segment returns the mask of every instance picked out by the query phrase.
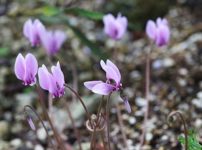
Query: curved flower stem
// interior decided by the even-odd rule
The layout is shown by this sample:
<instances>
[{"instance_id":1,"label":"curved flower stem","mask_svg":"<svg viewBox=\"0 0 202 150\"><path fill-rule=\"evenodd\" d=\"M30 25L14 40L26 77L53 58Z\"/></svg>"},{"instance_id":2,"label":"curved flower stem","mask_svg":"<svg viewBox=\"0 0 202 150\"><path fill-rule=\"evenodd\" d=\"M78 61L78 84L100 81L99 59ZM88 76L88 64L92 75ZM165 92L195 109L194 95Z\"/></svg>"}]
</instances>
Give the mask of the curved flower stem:
<instances>
[{"instance_id":1,"label":"curved flower stem","mask_svg":"<svg viewBox=\"0 0 202 150\"><path fill-rule=\"evenodd\" d=\"M178 116L180 119L184 127L185 142L185 150L188 150L188 132L185 120L181 112L179 111L174 111L170 113L167 119L168 123L169 123L170 118L174 116Z\"/></svg>"},{"instance_id":2,"label":"curved flower stem","mask_svg":"<svg viewBox=\"0 0 202 150\"><path fill-rule=\"evenodd\" d=\"M83 107L86 112L88 118L90 122L91 127L93 127L91 121L90 114L87 109L82 99L76 91L66 84L65 83L65 87L69 89L72 93L74 93L77 98L78 98L81 103Z\"/></svg>"},{"instance_id":3,"label":"curved flower stem","mask_svg":"<svg viewBox=\"0 0 202 150\"><path fill-rule=\"evenodd\" d=\"M108 150L111 150L110 145L110 131L109 127L110 129L109 119L110 105L110 100L111 92L109 96L108 96L106 108L106 112L107 118L106 116L107 128L107 132L108 146Z\"/></svg>"},{"instance_id":4,"label":"curved flower stem","mask_svg":"<svg viewBox=\"0 0 202 150\"><path fill-rule=\"evenodd\" d=\"M96 132L97 127L99 123L99 119L100 115L99 116L102 106L102 104L104 100L104 96L102 96L102 100L100 102L98 109L96 123L96 127L95 125L94 130L92 134L91 141L91 149L95 148L94 147L94 140L95 142L94 136Z\"/></svg>"},{"instance_id":5,"label":"curved flower stem","mask_svg":"<svg viewBox=\"0 0 202 150\"><path fill-rule=\"evenodd\" d=\"M149 51L146 58L146 67L145 74L146 72L145 84L145 100L147 101L144 117L144 123L143 125L141 138L140 143L141 148L144 144L145 136L147 129L147 125L149 114L149 103L150 99L149 101L150 89L150 51Z\"/></svg>"},{"instance_id":6,"label":"curved flower stem","mask_svg":"<svg viewBox=\"0 0 202 150\"><path fill-rule=\"evenodd\" d=\"M124 128L123 121L121 117L121 114L120 109L118 105L119 104L116 104L117 114L118 120L120 127L120 128L122 135L123 140L127 150L128 149L129 149L127 142L126 133L125 135Z\"/></svg>"},{"instance_id":7,"label":"curved flower stem","mask_svg":"<svg viewBox=\"0 0 202 150\"><path fill-rule=\"evenodd\" d=\"M81 143L80 134L77 128L76 127L74 119L73 120L72 114L69 108L68 104L66 104L67 110L67 112L72 123L73 128L77 138L79 146L79 149L82 150L82 149Z\"/></svg>"},{"instance_id":8,"label":"curved flower stem","mask_svg":"<svg viewBox=\"0 0 202 150\"><path fill-rule=\"evenodd\" d=\"M24 113L28 116L29 116L28 113L29 112L25 109L30 109L36 116L37 118L40 122L45 130L46 134L47 134L48 140L51 144L54 150L58 150L57 149L53 143L49 135L48 130L45 125L43 121L36 111L33 109L35 108L33 108L29 105L25 105L24 108Z\"/></svg>"},{"instance_id":9,"label":"curved flower stem","mask_svg":"<svg viewBox=\"0 0 202 150\"><path fill-rule=\"evenodd\" d=\"M39 101L42 107L44 115L46 116L46 118L48 121L50 125L52 130L53 130L54 136L57 142L59 147L63 150L67 150L66 149L62 141L55 128L50 118L46 109L46 107L43 101L42 97L43 97L40 89L37 85L36 87L37 91L39 95Z\"/></svg>"}]
</instances>

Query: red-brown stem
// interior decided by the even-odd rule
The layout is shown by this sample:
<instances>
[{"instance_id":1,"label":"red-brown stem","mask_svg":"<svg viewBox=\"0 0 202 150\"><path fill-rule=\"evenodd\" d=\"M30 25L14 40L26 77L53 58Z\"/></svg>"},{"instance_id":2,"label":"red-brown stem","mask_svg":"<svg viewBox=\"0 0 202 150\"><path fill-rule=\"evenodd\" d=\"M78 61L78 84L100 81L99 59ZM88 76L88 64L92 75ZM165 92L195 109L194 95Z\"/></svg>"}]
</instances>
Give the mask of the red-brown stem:
<instances>
[{"instance_id":1,"label":"red-brown stem","mask_svg":"<svg viewBox=\"0 0 202 150\"><path fill-rule=\"evenodd\" d=\"M72 71L73 81L72 85L74 86L72 86L75 91L77 92L78 90L78 77L76 68L74 64L71 65ZM75 102L76 98L74 94L72 93L73 94L72 97Z\"/></svg>"},{"instance_id":2,"label":"red-brown stem","mask_svg":"<svg viewBox=\"0 0 202 150\"><path fill-rule=\"evenodd\" d=\"M150 89L150 53L149 51L146 57L146 67L145 74L146 72L145 85L145 100L147 101L146 106L144 117L144 123L143 125L141 139L140 144L141 148L144 144L146 131L147 131L147 125L148 117L149 109L149 105L150 99L149 101Z\"/></svg>"},{"instance_id":3,"label":"red-brown stem","mask_svg":"<svg viewBox=\"0 0 202 150\"><path fill-rule=\"evenodd\" d=\"M46 109L46 107L44 103L42 98L43 96L39 87L37 86L36 86L38 94L39 94L39 101L42 107L44 115L46 116L46 118L48 121L51 127L51 128L53 131L54 136L59 146L62 150L66 150L66 149L61 139L54 126L50 118Z\"/></svg>"},{"instance_id":4,"label":"red-brown stem","mask_svg":"<svg viewBox=\"0 0 202 150\"><path fill-rule=\"evenodd\" d=\"M26 108L29 108L36 116L39 121L42 125L45 130L46 134L47 134L48 140L51 144L54 150L58 150L57 149L53 143L49 135L48 130L45 125L43 121L36 111L31 107L31 106L28 105L24 106L24 114L25 112L27 116L27 112Z\"/></svg>"},{"instance_id":5,"label":"red-brown stem","mask_svg":"<svg viewBox=\"0 0 202 150\"><path fill-rule=\"evenodd\" d=\"M118 120L120 127L119 125L122 135L122 136L126 149L129 149L127 142L126 133L125 135L123 121L121 115L120 109L118 105L119 104L116 104L117 114Z\"/></svg>"},{"instance_id":6,"label":"red-brown stem","mask_svg":"<svg viewBox=\"0 0 202 150\"><path fill-rule=\"evenodd\" d=\"M100 115L99 115L102 107L102 103L104 100L104 96L102 96L102 100L100 102L97 114L96 125L92 134L91 141L91 149L93 149L94 145L94 140L95 142L94 135L95 133L98 125L99 123L99 119Z\"/></svg>"},{"instance_id":7,"label":"red-brown stem","mask_svg":"<svg viewBox=\"0 0 202 150\"><path fill-rule=\"evenodd\" d=\"M178 116L181 120L184 127L184 131L185 141L185 150L188 150L188 132L185 119L184 118L181 112L179 111L174 111L170 113L167 120L168 120L169 123L169 118L173 117L174 115Z\"/></svg>"},{"instance_id":8,"label":"red-brown stem","mask_svg":"<svg viewBox=\"0 0 202 150\"><path fill-rule=\"evenodd\" d=\"M72 116L71 112L67 103L66 102L67 112L69 117L72 123L73 128L77 138L79 146L79 149L82 150L81 141L79 130L77 128L75 124L75 122Z\"/></svg>"},{"instance_id":9,"label":"red-brown stem","mask_svg":"<svg viewBox=\"0 0 202 150\"><path fill-rule=\"evenodd\" d=\"M66 87L73 93L74 93L77 98L78 98L82 105L86 113L90 123L91 127L93 127L91 121L90 114L87 109L82 99L76 91L66 84L65 83L65 87Z\"/></svg>"},{"instance_id":10,"label":"red-brown stem","mask_svg":"<svg viewBox=\"0 0 202 150\"><path fill-rule=\"evenodd\" d=\"M107 141L108 145L108 150L111 150L110 145L110 127L109 120L110 106L110 100L111 92L107 99L106 112L107 117L106 115L107 129L107 135L108 143Z\"/></svg>"}]
</instances>

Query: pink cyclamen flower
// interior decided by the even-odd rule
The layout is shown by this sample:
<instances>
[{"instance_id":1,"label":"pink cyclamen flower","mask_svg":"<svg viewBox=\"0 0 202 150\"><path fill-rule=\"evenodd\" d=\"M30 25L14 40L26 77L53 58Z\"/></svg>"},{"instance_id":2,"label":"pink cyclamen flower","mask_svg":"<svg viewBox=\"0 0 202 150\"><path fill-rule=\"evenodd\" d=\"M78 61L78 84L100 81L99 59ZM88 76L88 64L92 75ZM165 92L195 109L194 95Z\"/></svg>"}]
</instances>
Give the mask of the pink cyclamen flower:
<instances>
[{"instance_id":1,"label":"pink cyclamen flower","mask_svg":"<svg viewBox=\"0 0 202 150\"><path fill-rule=\"evenodd\" d=\"M84 82L84 86L93 92L99 94L103 95L107 95L114 91L119 91L122 87L121 79L121 75L119 71L119 70L115 64L114 64L109 60L106 61L106 64L102 59L100 62L102 68L106 73L106 78L107 78L106 82L100 81L90 81Z\"/></svg>"},{"instance_id":2,"label":"pink cyclamen flower","mask_svg":"<svg viewBox=\"0 0 202 150\"><path fill-rule=\"evenodd\" d=\"M25 58L21 55L23 54L18 54L18 55L15 62L14 69L16 77L20 80L22 80L24 85L34 85L36 82L36 77L35 77L37 73L38 69L38 64L36 59L35 56L29 53L28 53Z\"/></svg>"},{"instance_id":3,"label":"pink cyclamen flower","mask_svg":"<svg viewBox=\"0 0 202 150\"><path fill-rule=\"evenodd\" d=\"M62 45L66 39L67 38L66 34L62 31L57 30L55 31L47 31L43 32L42 37L42 43L45 49L49 55L53 55L58 52Z\"/></svg>"},{"instance_id":4,"label":"pink cyclamen flower","mask_svg":"<svg viewBox=\"0 0 202 150\"><path fill-rule=\"evenodd\" d=\"M165 19L157 18L156 23L154 21L150 20L147 22L146 29L146 33L148 37L154 41L157 46L162 46L166 45L169 41L170 37L170 31L167 20Z\"/></svg>"},{"instance_id":5,"label":"pink cyclamen flower","mask_svg":"<svg viewBox=\"0 0 202 150\"><path fill-rule=\"evenodd\" d=\"M24 24L23 29L23 33L25 37L29 40L32 46L36 46L40 44L41 42L41 35L45 30L45 28L43 24L37 19L32 21L30 18L29 20L27 20Z\"/></svg>"},{"instance_id":6,"label":"pink cyclamen flower","mask_svg":"<svg viewBox=\"0 0 202 150\"><path fill-rule=\"evenodd\" d=\"M112 14L108 14L103 17L104 28L104 32L110 37L115 40L119 40L118 39L122 38L122 37L126 31L128 22L126 17L122 16L120 15L122 14L118 14L117 18L115 18Z\"/></svg>"},{"instance_id":7,"label":"pink cyclamen flower","mask_svg":"<svg viewBox=\"0 0 202 150\"><path fill-rule=\"evenodd\" d=\"M64 95L65 91L65 87L64 86L65 82L64 79L64 75L61 69L59 62L58 62L56 66L52 66L51 69L51 73L48 71L45 65L41 65L43 66L39 68L38 73L39 83L42 89L48 90L54 98L56 97L60 97Z\"/></svg>"}]
</instances>

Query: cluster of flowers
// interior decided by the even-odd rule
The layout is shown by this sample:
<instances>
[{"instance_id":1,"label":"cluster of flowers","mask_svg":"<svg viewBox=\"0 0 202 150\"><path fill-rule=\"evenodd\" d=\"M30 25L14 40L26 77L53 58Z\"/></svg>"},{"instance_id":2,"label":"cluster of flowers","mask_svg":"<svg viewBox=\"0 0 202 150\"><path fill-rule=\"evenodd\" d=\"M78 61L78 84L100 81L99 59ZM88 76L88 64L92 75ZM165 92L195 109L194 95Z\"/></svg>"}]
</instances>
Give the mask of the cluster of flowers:
<instances>
[{"instance_id":1,"label":"cluster of flowers","mask_svg":"<svg viewBox=\"0 0 202 150\"><path fill-rule=\"evenodd\" d=\"M149 38L158 46L163 46L167 44L168 44L170 37L170 31L167 20L165 19L157 18L156 22L149 20L146 25L146 33ZM122 38L122 37L126 31L128 22L126 17L122 16L119 13L116 19L112 14L108 14L103 17L104 27L104 32L110 37L115 40Z\"/></svg>"},{"instance_id":2,"label":"cluster of flowers","mask_svg":"<svg viewBox=\"0 0 202 150\"><path fill-rule=\"evenodd\" d=\"M16 76L19 80L22 80L24 85L32 85L36 84L36 76L38 72L38 75L39 83L41 87L42 88L49 91L54 98L57 97L61 97L64 93L64 83L65 85L64 75L61 69L59 61L56 66L52 66L51 68L51 72L50 73L45 65L43 65L38 68L38 63L35 57L35 56L30 53L29 53L24 57L23 58L22 54L18 54L17 58L16 59L14 69Z\"/></svg>"},{"instance_id":3,"label":"cluster of flowers","mask_svg":"<svg viewBox=\"0 0 202 150\"><path fill-rule=\"evenodd\" d=\"M64 32L59 30L53 31L46 30L46 29L42 23L37 19L33 21L30 19L26 21L23 28L23 32L24 36L28 39L33 47L37 46L40 44L42 44L46 51L49 55L53 55L56 54L61 47L64 42L65 41L67 37L65 33Z\"/></svg>"},{"instance_id":4,"label":"cluster of flowers","mask_svg":"<svg viewBox=\"0 0 202 150\"><path fill-rule=\"evenodd\" d=\"M19 80L22 80L24 85L32 85L36 84L36 76L38 72L39 86L40 84L41 88L47 90L54 98L63 96L65 92L65 82L64 75L58 62L56 66L51 66L51 72L49 72L45 64L38 68L38 64L37 60L34 55L29 53L24 57L19 53L16 59L14 68L16 76ZM24 36L29 40L32 46L37 46L41 44L43 45L49 55L53 55L59 50L66 38L65 32L57 30L55 31L50 31L46 30L43 24L37 19L33 21L30 19L25 22L23 29ZM106 63L101 59L100 64L102 68L106 74L106 81L104 82L99 80L93 81L88 81L84 83L84 86L93 92L99 94L104 95L108 95L115 91L122 91L121 75L119 70L116 65L109 60L106 61ZM149 20L146 26L146 32L149 38L154 41L157 46L162 46L168 43L170 34L168 24L166 19L158 18L156 22ZM118 14L117 18L110 14L103 16L104 32L110 37L115 40L119 39L123 36L126 31L128 22L126 17L122 16ZM123 98L126 108L130 112L131 110L127 98Z\"/></svg>"}]
</instances>

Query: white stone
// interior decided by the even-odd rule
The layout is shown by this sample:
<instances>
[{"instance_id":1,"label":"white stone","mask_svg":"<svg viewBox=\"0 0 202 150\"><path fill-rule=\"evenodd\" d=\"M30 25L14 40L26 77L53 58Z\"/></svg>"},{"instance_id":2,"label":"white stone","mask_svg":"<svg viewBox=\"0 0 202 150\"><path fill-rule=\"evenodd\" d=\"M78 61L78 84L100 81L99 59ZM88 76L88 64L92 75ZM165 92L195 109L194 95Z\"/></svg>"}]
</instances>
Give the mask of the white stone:
<instances>
[{"instance_id":1,"label":"white stone","mask_svg":"<svg viewBox=\"0 0 202 150\"><path fill-rule=\"evenodd\" d=\"M10 143L13 147L17 148L21 146L22 145L22 141L19 139L13 139Z\"/></svg>"},{"instance_id":2,"label":"white stone","mask_svg":"<svg viewBox=\"0 0 202 150\"><path fill-rule=\"evenodd\" d=\"M152 133L146 133L145 139L147 140L145 141L151 141L153 137Z\"/></svg>"},{"instance_id":3,"label":"white stone","mask_svg":"<svg viewBox=\"0 0 202 150\"><path fill-rule=\"evenodd\" d=\"M44 149L41 145L37 144L34 149L35 150L44 150Z\"/></svg>"},{"instance_id":4,"label":"white stone","mask_svg":"<svg viewBox=\"0 0 202 150\"><path fill-rule=\"evenodd\" d=\"M38 139L42 140L42 141L46 140L47 135L45 129L41 128L40 127L37 131L37 135Z\"/></svg>"},{"instance_id":5,"label":"white stone","mask_svg":"<svg viewBox=\"0 0 202 150\"><path fill-rule=\"evenodd\" d=\"M140 107L142 107L146 106L147 102L144 98L140 97L138 97L134 100L136 101L136 105Z\"/></svg>"},{"instance_id":6,"label":"white stone","mask_svg":"<svg viewBox=\"0 0 202 150\"><path fill-rule=\"evenodd\" d=\"M132 126L133 125L137 122L136 121L135 117L129 117L129 122Z\"/></svg>"}]
</instances>

